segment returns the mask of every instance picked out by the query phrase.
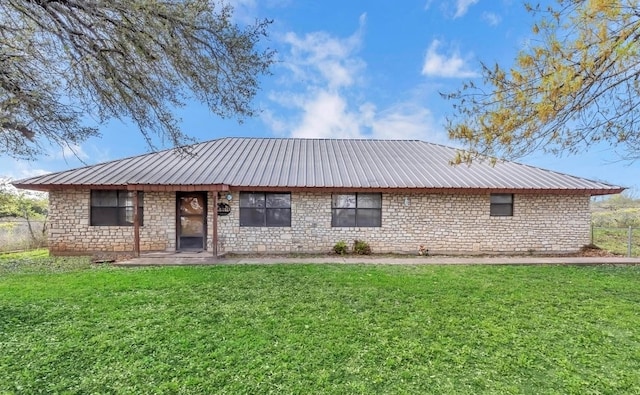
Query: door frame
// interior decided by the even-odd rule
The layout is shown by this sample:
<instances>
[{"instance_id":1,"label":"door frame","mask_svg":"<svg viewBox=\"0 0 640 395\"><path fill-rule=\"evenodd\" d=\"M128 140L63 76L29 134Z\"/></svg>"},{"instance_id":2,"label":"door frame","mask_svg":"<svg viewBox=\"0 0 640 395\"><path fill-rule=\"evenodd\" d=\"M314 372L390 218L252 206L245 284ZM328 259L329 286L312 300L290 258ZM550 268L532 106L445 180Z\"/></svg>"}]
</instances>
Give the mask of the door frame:
<instances>
[{"instance_id":1,"label":"door frame","mask_svg":"<svg viewBox=\"0 0 640 395\"><path fill-rule=\"evenodd\" d=\"M208 224L207 222L208 210L207 192L199 191L192 192L176 192L176 210L175 214L176 228L176 251L207 251L207 232ZM203 212L201 216L203 221L203 232L202 239L203 237L202 247L183 248L181 245L181 215L180 208L181 198L187 196L199 196L203 198Z\"/></svg>"}]
</instances>

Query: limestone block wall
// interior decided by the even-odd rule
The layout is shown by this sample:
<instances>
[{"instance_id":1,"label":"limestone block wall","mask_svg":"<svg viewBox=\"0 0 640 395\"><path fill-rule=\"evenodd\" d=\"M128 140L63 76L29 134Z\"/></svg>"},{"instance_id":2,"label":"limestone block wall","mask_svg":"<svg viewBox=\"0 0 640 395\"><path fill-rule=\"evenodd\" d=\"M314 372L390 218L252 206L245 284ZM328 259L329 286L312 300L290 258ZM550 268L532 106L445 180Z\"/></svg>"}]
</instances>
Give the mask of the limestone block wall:
<instances>
[{"instance_id":1,"label":"limestone block wall","mask_svg":"<svg viewBox=\"0 0 640 395\"><path fill-rule=\"evenodd\" d=\"M231 205L231 214L218 217L218 247L220 252L243 253L328 253L336 242L343 240L352 245L355 238L368 242L376 253L416 253L420 244L434 253L529 253L573 252L590 242L590 230L589 195L514 194L514 215L510 217L490 217L490 194L434 194L402 193L382 195L382 226L377 228L331 228L331 193L295 192L291 194L292 227L239 227L239 192L232 192L232 201L220 200ZM50 191L49 246L53 254L66 254L100 252L129 252L133 250L133 226L89 226L90 190L76 190ZM176 251L176 192L144 192L144 225L140 229L140 251ZM208 196L207 244L210 251L213 241L214 195L210 192Z\"/></svg>"},{"instance_id":2,"label":"limestone block wall","mask_svg":"<svg viewBox=\"0 0 640 395\"><path fill-rule=\"evenodd\" d=\"M52 254L66 254L102 252L110 252L119 253L133 251L134 231L133 226L90 226L90 190L84 189L51 191L49 195L50 212L49 219L49 248ZM165 192L144 192L144 224L140 229L140 251L175 250L176 231L175 210L175 193Z\"/></svg>"},{"instance_id":3,"label":"limestone block wall","mask_svg":"<svg viewBox=\"0 0 640 395\"><path fill-rule=\"evenodd\" d=\"M515 194L514 199L514 215L510 217L493 217L489 215L490 194L421 194L403 193L382 195L382 226L377 228L331 228L331 193L292 193L292 227L239 227L239 193L235 192L230 203L232 210L229 216L219 218L219 248L221 252L246 253L319 253L328 252L336 242L343 240L350 244L356 239L362 239L370 244L374 252L415 253L421 244L434 253L549 253L574 252L590 242L590 228L589 195Z\"/></svg>"}]
</instances>

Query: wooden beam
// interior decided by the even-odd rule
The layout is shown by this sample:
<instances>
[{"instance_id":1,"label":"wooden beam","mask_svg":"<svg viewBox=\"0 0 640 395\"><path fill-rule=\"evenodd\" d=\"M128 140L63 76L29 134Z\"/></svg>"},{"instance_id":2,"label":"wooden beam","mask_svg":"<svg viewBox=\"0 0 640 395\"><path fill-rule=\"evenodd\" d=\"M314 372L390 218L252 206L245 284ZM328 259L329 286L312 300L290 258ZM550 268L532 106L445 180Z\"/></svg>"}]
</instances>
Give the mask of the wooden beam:
<instances>
[{"instance_id":1,"label":"wooden beam","mask_svg":"<svg viewBox=\"0 0 640 395\"><path fill-rule=\"evenodd\" d=\"M218 255L218 192L213 192L213 208L212 241L212 252L215 259L217 259Z\"/></svg>"},{"instance_id":2,"label":"wooden beam","mask_svg":"<svg viewBox=\"0 0 640 395\"><path fill-rule=\"evenodd\" d=\"M139 195L138 191L134 191L134 197L133 202L134 206L133 211L134 239L134 244L133 248L135 257L140 257L140 232L139 209Z\"/></svg>"}]
</instances>

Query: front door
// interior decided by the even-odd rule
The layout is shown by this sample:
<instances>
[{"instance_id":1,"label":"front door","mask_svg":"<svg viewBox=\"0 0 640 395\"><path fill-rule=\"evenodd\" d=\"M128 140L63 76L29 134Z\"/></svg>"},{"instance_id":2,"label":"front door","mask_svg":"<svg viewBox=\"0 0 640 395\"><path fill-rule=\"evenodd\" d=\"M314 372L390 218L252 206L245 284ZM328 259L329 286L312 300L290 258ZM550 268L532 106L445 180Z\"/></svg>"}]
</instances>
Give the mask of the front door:
<instances>
[{"instance_id":1,"label":"front door","mask_svg":"<svg viewBox=\"0 0 640 395\"><path fill-rule=\"evenodd\" d=\"M207 198L206 193L202 192L177 193L177 250L196 250L201 251L206 249L206 238Z\"/></svg>"}]
</instances>

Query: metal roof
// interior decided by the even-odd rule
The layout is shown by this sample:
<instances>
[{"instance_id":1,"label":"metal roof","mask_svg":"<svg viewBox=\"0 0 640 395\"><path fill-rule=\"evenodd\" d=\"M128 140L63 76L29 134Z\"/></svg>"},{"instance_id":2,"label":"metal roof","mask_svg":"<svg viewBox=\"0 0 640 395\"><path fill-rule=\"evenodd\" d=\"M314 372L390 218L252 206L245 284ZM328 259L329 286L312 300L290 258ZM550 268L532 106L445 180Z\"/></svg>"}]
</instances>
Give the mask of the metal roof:
<instances>
[{"instance_id":1,"label":"metal roof","mask_svg":"<svg viewBox=\"0 0 640 395\"><path fill-rule=\"evenodd\" d=\"M455 190L459 189L524 190L582 191L592 194L620 193L624 188L513 162L499 162L493 166L487 161L478 161L469 166L449 164L456 154L455 148L414 140L319 139L253 138L223 138L191 145L189 155L177 148L16 181L13 185L28 189L53 189L78 186L105 187L135 186L142 189L146 186L165 186L174 188L216 186L221 190L229 188L262 188L399 189Z\"/></svg>"}]
</instances>

